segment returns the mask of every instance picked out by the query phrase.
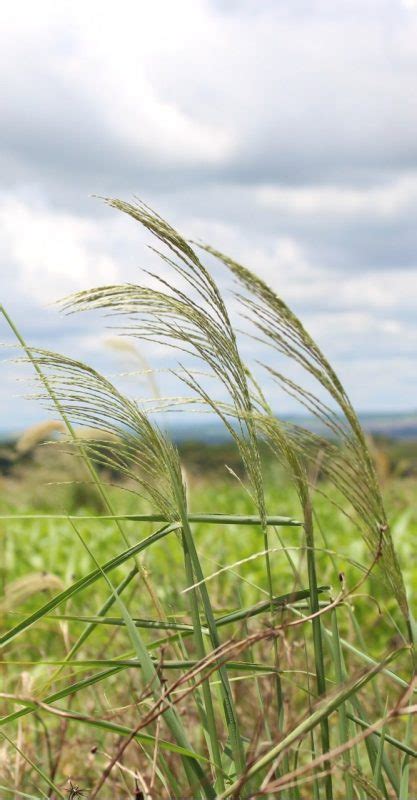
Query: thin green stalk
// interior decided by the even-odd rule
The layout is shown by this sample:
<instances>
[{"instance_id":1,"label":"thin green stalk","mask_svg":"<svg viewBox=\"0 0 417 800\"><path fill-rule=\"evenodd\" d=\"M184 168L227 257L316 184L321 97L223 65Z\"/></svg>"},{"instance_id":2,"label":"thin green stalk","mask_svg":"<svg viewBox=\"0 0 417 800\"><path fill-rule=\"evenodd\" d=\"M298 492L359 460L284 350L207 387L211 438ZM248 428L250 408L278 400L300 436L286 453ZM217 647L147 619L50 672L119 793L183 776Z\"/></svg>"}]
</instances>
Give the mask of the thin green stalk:
<instances>
[{"instance_id":1,"label":"thin green stalk","mask_svg":"<svg viewBox=\"0 0 417 800\"><path fill-rule=\"evenodd\" d=\"M224 790L224 783L219 739L216 728L215 716L209 681L208 679L203 681L202 688L204 700L204 706L207 722L207 728L210 750L210 754L214 764L216 773L216 789L218 792ZM194 639L198 658L201 660L205 658L206 654L203 637L198 606L197 592L194 587L190 592L189 603L193 626ZM184 558L184 562L187 584L190 588L195 582L191 555L187 536L183 531L182 539Z\"/></svg>"},{"instance_id":2,"label":"thin green stalk","mask_svg":"<svg viewBox=\"0 0 417 800\"><path fill-rule=\"evenodd\" d=\"M401 761L400 777L399 800L409 800L410 778L410 753L407 753ZM413 715L410 714L407 720L406 735L405 739L407 747L412 740L413 720Z\"/></svg>"},{"instance_id":3,"label":"thin green stalk","mask_svg":"<svg viewBox=\"0 0 417 800\"><path fill-rule=\"evenodd\" d=\"M133 651L117 659L92 659L81 659L70 663L71 669L82 668L76 672L77 676L81 671L93 666L110 666L112 670L121 670L127 668L141 668L141 663L137 658L133 658ZM228 670L259 673L266 675L274 674L276 670L275 666L246 660L238 661L224 661ZM163 661L163 668L167 670L191 669L201 664L200 659L188 658L182 659L168 659ZM21 660L2 662L14 666L33 666L40 662ZM64 660L53 659L55 660L43 660L41 665L60 665L69 666ZM83 680L76 684L71 684L71 694L74 690L74 686L78 689L88 687L88 678L85 684ZM149 643L149 650L157 649L160 645L160 641ZM0 726L11 720L5 717L0 719ZM151 658L157 667L160 661L156 656ZM13 699L14 695L0 694L0 697ZM92 683L96 682L96 678L92 675ZM210 680L213 685L217 681ZM287 672L282 670L283 675Z\"/></svg>"},{"instance_id":4,"label":"thin green stalk","mask_svg":"<svg viewBox=\"0 0 417 800\"><path fill-rule=\"evenodd\" d=\"M382 775L382 765L384 750L385 741L386 725L384 725L380 731L381 735L379 739L379 742L377 751L377 755L373 772L373 780L376 787L384 792L384 787ZM388 708L388 700L385 706L384 713L384 717L386 716Z\"/></svg>"},{"instance_id":5,"label":"thin green stalk","mask_svg":"<svg viewBox=\"0 0 417 800\"><path fill-rule=\"evenodd\" d=\"M105 625L122 626L126 624L122 618L110 617L103 617L102 619L98 616L88 616L72 614L56 614L54 615L48 615L47 619L66 621L75 621L88 623L95 626L101 624ZM153 630L169 630L186 631L193 633L194 629L192 625L185 623L178 623L171 621L165 622L156 620L131 617L136 627ZM203 632L208 633L207 628Z\"/></svg>"},{"instance_id":6,"label":"thin green stalk","mask_svg":"<svg viewBox=\"0 0 417 800\"><path fill-rule=\"evenodd\" d=\"M337 616L337 609L333 609L331 613L331 619L333 639L333 656L336 681L340 687L345 681L342 658L343 658L339 637L339 632ZM343 702L338 710L339 720L339 740L341 745L350 740L349 724L346 712L346 707ZM354 800L354 791L352 779L349 771L351 764L350 754L348 750L343 753L343 761L346 767L344 773L344 777L346 792L346 800Z\"/></svg>"},{"instance_id":7,"label":"thin green stalk","mask_svg":"<svg viewBox=\"0 0 417 800\"><path fill-rule=\"evenodd\" d=\"M85 521L93 521L97 522L113 520L124 521L161 522L167 522L171 521L167 516L161 513L146 514L102 515L77 515L55 514L0 514L0 521L66 520L72 520L76 522ZM261 521L260 517L255 515L241 515L198 513L187 513L188 523L206 523L224 525L259 525ZM278 516L266 516L266 524L270 526L299 527L303 524L292 517Z\"/></svg>"},{"instance_id":8,"label":"thin green stalk","mask_svg":"<svg viewBox=\"0 0 417 800\"><path fill-rule=\"evenodd\" d=\"M270 605L269 599L249 607L240 609L222 616L215 618L216 626L221 627L254 617L268 610ZM70 620L89 623L94 626L102 624L113 625L124 625L123 618L105 617L101 618L100 614L93 616L62 614L46 614L45 619ZM156 620L131 617L136 626L145 628L167 630L176 630L193 633L193 626L185 623L163 622ZM309 597L309 590L301 590L273 598L273 606L274 610L291 606L291 610L295 608L294 603ZM318 593L329 591L329 586L318 587ZM204 635L209 635L208 629L203 627L201 629ZM73 647L79 649L80 644L78 639ZM110 600L115 598L109 598L105 605L109 604ZM85 641L85 631L80 637L84 637ZM63 664L67 663L68 655ZM131 576L130 572L125 581ZM302 608L298 604L297 609Z\"/></svg>"},{"instance_id":9,"label":"thin green stalk","mask_svg":"<svg viewBox=\"0 0 417 800\"><path fill-rule=\"evenodd\" d=\"M307 642L306 630L302 630L303 638L303 648L305 657L306 677L307 687L306 687L308 702L308 708L310 715L313 710L312 699L315 694L311 687L311 677L309 651L308 649ZM313 800L320 800L320 787L319 780L317 776L317 770L314 770L312 785L313 791ZM311 730L309 735L311 747L312 760L316 757L316 742L315 729ZM302 745L302 741L301 740L297 749L297 754Z\"/></svg>"},{"instance_id":10,"label":"thin green stalk","mask_svg":"<svg viewBox=\"0 0 417 800\"><path fill-rule=\"evenodd\" d=\"M319 610L319 597L315 562L314 537L312 510L310 499L307 493L303 507L307 552L307 565L310 593L311 614L316 615ZM322 635L321 622L319 616L313 616L312 623L317 689L319 696L324 696L326 692L326 684ZM330 751L330 738L328 718L324 716L320 721L322 748L323 753ZM324 762L324 770L329 770L329 774L324 778L326 800L333 800L332 779L329 762Z\"/></svg>"},{"instance_id":11,"label":"thin green stalk","mask_svg":"<svg viewBox=\"0 0 417 800\"><path fill-rule=\"evenodd\" d=\"M216 623L204 577L188 518L183 514L181 521L184 538L190 559L192 572L187 578L192 577L194 583L194 574L197 582L202 582L199 588L201 596L206 620L213 648L217 649L220 645L220 640L217 629ZM221 683L225 716L227 726L237 774L243 774L245 767L245 760L242 739L239 734L237 717L232 694L225 665L219 664L219 675Z\"/></svg>"},{"instance_id":12,"label":"thin green stalk","mask_svg":"<svg viewBox=\"0 0 417 800\"><path fill-rule=\"evenodd\" d=\"M149 654L147 649L122 599L115 589L107 574L100 566L92 552L82 537L73 521L71 524L77 536L101 573L122 614L130 638L136 652L142 668L145 683L151 691L156 700L160 700L163 695L163 688L155 665ZM187 757L183 761L186 774L192 788L196 779L203 788L206 798L214 798L215 794L204 772L196 759ZM182 724L174 708L170 707L163 712L165 720L175 739L181 747L192 751Z\"/></svg>"},{"instance_id":13,"label":"thin green stalk","mask_svg":"<svg viewBox=\"0 0 417 800\"><path fill-rule=\"evenodd\" d=\"M378 754L378 739L375 732L365 739L365 744L369 762L372 771L374 771ZM381 754L382 762L385 772L393 787L397 794L399 783L394 770L388 759L386 752L383 750ZM365 729L368 725L363 708L357 695L352 695L349 702L359 718L363 719ZM342 678L345 683L348 677L344 659L343 648L343 644L344 640L340 637L339 631L337 631L337 638ZM325 635L328 640L331 652L334 653L334 633L323 626L323 630ZM356 744L353 750L356 765L360 770L360 761L358 749ZM384 796L388 797L386 788L382 778ZM346 716L351 720L351 716L346 709ZM375 665L379 662L370 660ZM369 659L363 659L368 663Z\"/></svg>"},{"instance_id":14,"label":"thin green stalk","mask_svg":"<svg viewBox=\"0 0 417 800\"><path fill-rule=\"evenodd\" d=\"M411 756L412 758L417 759L417 751L408 744L397 739L393 737L387 733L385 733L385 740L390 744L399 750L407 755ZM347 711L347 717L353 722L364 729L368 728L368 723L360 717L357 716ZM374 734L377 738L381 736L381 731L375 731Z\"/></svg>"},{"instance_id":15,"label":"thin green stalk","mask_svg":"<svg viewBox=\"0 0 417 800\"><path fill-rule=\"evenodd\" d=\"M275 534L282 548L294 577L294 587L300 582L300 573L285 544L278 528L274 527ZM314 778L312 789L313 789L313 800L320 800L320 790L318 780ZM286 773L290 772L289 763L289 758L285 752L283 759L283 772ZM289 794L292 794L296 800L300 800L300 793L297 785L293 789L289 789ZM314 732L310 733L313 756L314 757L315 744L314 739ZM331 587L318 587L316 591L319 593ZM298 755L298 751L296 752L295 764L297 763ZM308 592L308 597L310 596L310 592Z\"/></svg>"},{"instance_id":16,"label":"thin green stalk","mask_svg":"<svg viewBox=\"0 0 417 800\"><path fill-rule=\"evenodd\" d=\"M342 682L347 682L347 675L343 651L341 645L339 631L337 631L337 635L338 659L340 663ZM361 773L361 762L359 750L359 747L356 743L353 748L353 759L358 773ZM358 783L359 800L367 800L365 791L362 785ZM333 654L333 639L328 635L327 630L323 628L326 637L332 654ZM346 704L343 705L347 719L351 719L347 710ZM356 696L351 699L351 703L358 701ZM369 754L368 743L368 738L366 741L366 747Z\"/></svg>"},{"instance_id":17,"label":"thin green stalk","mask_svg":"<svg viewBox=\"0 0 417 800\"><path fill-rule=\"evenodd\" d=\"M271 564L269 549L268 527L264 524L262 524L267 582L267 586L269 597L269 605L271 625L273 624L274 600ZM284 698L281 679L278 670L274 677L275 691L277 710L277 728L280 735L285 728L285 711ZM289 758L286 752L283 757L282 769L278 767L277 775L289 772ZM278 641L275 637L273 641L274 663L277 669L279 662ZM287 800L287 792L282 792L282 800Z\"/></svg>"},{"instance_id":18,"label":"thin green stalk","mask_svg":"<svg viewBox=\"0 0 417 800\"><path fill-rule=\"evenodd\" d=\"M365 743L369 762L372 771L375 771L379 750L379 741L375 732L365 739ZM398 794L399 788L399 781L398 776L391 763L385 750L383 748L381 752L382 765L386 775L390 782L396 794ZM366 727L370 727L365 713L359 698L355 695L350 698L350 704L355 713L365 721ZM388 799L388 793L382 774L381 776L382 789L385 797Z\"/></svg>"}]
</instances>

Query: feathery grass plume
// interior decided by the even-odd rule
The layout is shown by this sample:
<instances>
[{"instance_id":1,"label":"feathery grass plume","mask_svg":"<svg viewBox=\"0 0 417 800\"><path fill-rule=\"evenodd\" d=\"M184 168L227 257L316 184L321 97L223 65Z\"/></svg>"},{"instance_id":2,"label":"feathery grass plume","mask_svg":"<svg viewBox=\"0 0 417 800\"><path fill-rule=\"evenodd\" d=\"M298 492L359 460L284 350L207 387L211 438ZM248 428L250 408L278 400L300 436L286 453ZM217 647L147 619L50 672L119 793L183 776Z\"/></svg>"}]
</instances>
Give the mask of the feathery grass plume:
<instances>
[{"instance_id":1,"label":"feathery grass plume","mask_svg":"<svg viewBox=\"0 0 417 800\"><path fill-rule=\"evenodd\" d=\"M63 301L63 309L73 312L95 308L108 309L111 314L126 314L131 323L123 330L133 336L170 345L199 358L207 365L226 390L233 404L235 426L189 370L184 370L179 378L219 415L238 446L261 518L266 547L268 551L266 516L262 472L255 426L252 419L253 401L248 383L249 374L240 357L235 334L224 301L214 280L186 240L164 220L142 203L131 204L119 200L105 199L109 205L126 213L144 226L166 246L176 260L156 250L164 261L185 284L185 290L150 272L161 286L160 291L132 284L101 287L77 293ZM271 598L273 593L270 566L268 560L268 576Z\"/></svg>"},{"instance_id":2,"label":"feathery grass plume","mask_svg":"<svg viewBox=\"0 0 417 800\"><path fill-rule=\"evenodd\" d=\"M241 360L235 336L226 307L215 282L190 245L167 223L141 203L131 204L109 199L109 204L139 221L168 248L168 255L155 250L174 274L175 280L149 273L159 284L157 290L139 285L106 286L79 293L63 301L64 308L70 312L100 308L112 315L123 314L128 322L121 330L125 334L168 345L202 360L227 391L229 402L216 401L191 372L185 369L177 376L221 418L238 445L261 518L265 522L262 472L258 448L258 434L266 439L289 467L304 514L317 684L319 694L324 694L326 686L320 619L314 615L318 608L318 594L315 564L312 502L306 465L315 458L318 448L323 452L322 468L353 506L359 517L362 533L374 556L382 550L380 560L386 576L404 614L408 620L408 607L400 570L397 564L373 465L360 424L342 385L322 353L290 309L259 279L246 270L210 248L205 248L225 263L242 282L249 294L237 294L247 316L252 319L258 331L256 336L298 364L323 387L338 406L337 413L314 394L271 367L265 366L275 380L319 419L331 435L331 439L311 433L298 426L282 423L274 417L260 389ZM198 584L205 608L207 622L215 646L217 633L205 584L184 510L186 502L183 490L177 508L185 532L184 547L188 582ZM323 754L330 748L327 716L320 720ZM225 699L231 700L226 675L222 678ZM326 796L331 799L332 789L329 779L326 784ZM226 718L233 707L225 706ZM197 628L197 617L192 624Z\"/></svg>"},{"instance_id":3,"label":"feathery grass plume","mask_svg":"<svg viewBox=\"0 0 417 800\"><path fill-rule=\"evenodd\" d=\"M77 426L76 433L88 455L97 463L117 470L136 483L139 492L151 500L153 507L161 511L169 522L179 520L178 505L178 495L184 494L178 454L173 445L156 426L152 424L136 402L126 397L106 378L88 365L63 355L40 349L31 348L32 355L47 377L48 384L65 415ZM43 389L40 397L51 404L47 390Z\"/></svg>"},{"instance_id":4,"label":"feathery grass plume","mask_svg":"<svg viewBox=\"0 0 417 800\"><path fill-rule=\"evenodd\" d=\"M62 433L65 429L64 422L57 420L47 420L35 424L26 429L21 435L16 442L15 447L16 452L20 455L23 455L29 452L38 444L47 440L50 436L52 434L58 431Z\"/></svg>"},{"instance_id":5,"label":"feathery grass plume","mask_svg":"<svg viewBox=\"0 0 417 800\"><path fill-rule=\"evenodd\" d=\"M295 441L300 452L308 456L314 443L319 441L329 456L326 460L325 471L351 503L362 523L361 530L366 543L374 554L381 550L380 566L406 620L409 634L413 638L413 624L401 571L389 529L376 474L365 436L357 416L342 384L328 361L296 315L268 285L246 268L209 246L203 245L203 249L224 263L244 287L247 293L236 293L246 316L258 330L260 340L295 362L316 380L338 406L338 413L333 410L314 394L300 386L269 366L263 365L285 391L294 396L315 416L321 421L332 437L338 439L340 448L299 428L288 429L290 437Z\"/></svg>"},{"instance_id":6,"label":"feathery grass plume","mask_svg":"<svg viewBox=\"0 0 417 800\"><path fill-rule=\"evenodd\" d=\"M131 284L100 287L74 294L62 302L63 309L73 312L95 308L108 309L111 314L126 314L129 318L129 325L122 329L124 333L146 340L167 344L201 359L224 386L233 403L237 427L233 425L217 404L192 374L186 370L178 377L191 388L219 415L237 444L249 478L261 518L264 522L266 516L261 466L255 427L252 420L253 401L248 383L249 374L240 357L234 332L224 301L214 280L186 240L164 220L142 203L131 204L115 199L105 199L109 205L124 212L139 222L167 247L176 260L158 251L159 255L185 283L186 290L153 273L148 273L159 282L161 289L155 290L141 285Z\"/></svg>"},{"instance_id":7,"label":"feathery grass plume","mask_svg":"<svg viewBox=\"0 0 417 800\"><path fill-rule=\"evenodd\" d=\"M74 429L75 439L82 442L90 440L103 442L106 441L117 443L118 439L117 435L113 432L100 429L94 427L82 426L76 426ZM70 443L75 440L66 433L62 438L66 443Z\"/></svg>"},{"instance_id":8,"label":"feathery grass plume","mask_svg":"<svg viewBox=\"0 0 417 800\"><path fill-rule=\"evenodd\" d=\"M131 360L135 362L139 365L141 372L143 378L147 380L151 391L151 395L155 398L161 397L157 381L155 378L154 373L142 352L130 341L118 336L105 337L104 344L120 354L127 356Z\"/></svg>"},{"instance_id":9,"label":"feathery grass plume","mask_svg":"<svg viewBox=\"0 0 417 800\"><path fill-rule=\"evenodd\" d=\"M127 315L130 323L121 329L125 334L172 346L201 360L225 389L233 407L231 415L225 412L227 406L216 401L191 372L183 368L178 376L222 421L236 443L249 479L252 497L258 508L263 532L268 589L272 606L273 590L262 471L255 424L253 420L254 400L249 385L251 377L240 356L235 335L224 300L212 276L183 237L165 221L142 203L131 204L118 200L106 199L109 205L128 214L155 235L168 249L169 255L155 251L174 272L175 282L149 272L161 287L157 290L134 284L101 287L78 293L63 301L64 310L73 312L95 308L108 309L109 313ZM282 700L279 679L276 675L278 711L282 717Z\"/></svg>"},{"instance_id":10,"label":"feathery grass plume","mask_svg":"<svg viewBox=\"0 0 417 800\"><path fill-rule=\"evenodd\" d=\"M14 610L15 607L22 604L29 598L38 593L50 590L63 590L63 585L62 580L57 576L50 573L45 572L41 573L29 573L5 586L4 597L0 597L0 613L6 613Z\"/></svg>"}]
</instances>

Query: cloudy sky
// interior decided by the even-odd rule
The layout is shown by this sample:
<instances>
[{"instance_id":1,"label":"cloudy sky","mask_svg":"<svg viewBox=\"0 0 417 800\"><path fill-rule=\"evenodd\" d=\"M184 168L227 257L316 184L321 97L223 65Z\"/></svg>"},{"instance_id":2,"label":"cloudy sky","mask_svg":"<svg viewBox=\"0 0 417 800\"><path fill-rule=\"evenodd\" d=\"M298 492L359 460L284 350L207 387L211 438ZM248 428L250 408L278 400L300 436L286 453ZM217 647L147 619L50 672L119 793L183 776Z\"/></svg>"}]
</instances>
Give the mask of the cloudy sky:
<instances>
[{"instance_id":1,"label":"cloudy sky","mask_svg":"<svg viewBox=\"0 0 417 800\"><path fill-rule=\"evenodd\" d=\"M291 304L333 361L359 410L409 410L417 407L417 314L417 5L411 0L256 0L122 0L118 3L14 0L1 11L0 64L2 78L0 146L0 300L32 344L72 353L114 372L117 359L106 351L102 319L64 318L49 304L71 291L102 283L140 280L139 268L150 264L145 235L126 217L105 207L92 194L143 198L187 235L205 239L257 271ZM19 427L43 415L37 406L16 396L24 391L15 382L16 370L3 363L0 367L0 429ZM164 364L164 353L147 348L147 357L156 368ZM7 328L0 320L0 340L11 342ZM231 278L222 276L226 292Z\"/></svg>"}]
</instances>

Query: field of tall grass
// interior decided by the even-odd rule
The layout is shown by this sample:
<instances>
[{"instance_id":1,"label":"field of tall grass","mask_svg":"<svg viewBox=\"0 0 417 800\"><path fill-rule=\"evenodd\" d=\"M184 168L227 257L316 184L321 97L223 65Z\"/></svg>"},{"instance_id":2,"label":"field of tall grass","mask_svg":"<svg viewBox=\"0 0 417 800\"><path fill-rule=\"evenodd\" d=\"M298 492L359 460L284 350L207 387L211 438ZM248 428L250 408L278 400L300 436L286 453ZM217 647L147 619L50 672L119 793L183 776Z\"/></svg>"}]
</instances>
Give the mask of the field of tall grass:
<instances>
[{"instance_id":1,"label":"field of tall grass","mask_svg":"<svg viewBox=\"0 0 417 800\"><path fill-rule=\"evenodd\" d=\"M156 236L164 271L143 285L108 286L86 291L67 299L62 306L71 313L103 309L127 336L171 346L183 395L174 399L155 397L150 405L125 396L114 382L73 358L31 347L3 308L3 319L15 335L20 357L32 366L41 402L49 405L54 421L27 433L15 446L0 487L2 553L1 717L0 788L1 797L176 798L316 798L396 798L412 800L417 794L413 715L417 711L412 587L416 577L412 544L416 529L412 482L393 480L381 490L375 457L348 397L332 367L294 313L256 275L209 247L194 248L163 220L142 205L109 200ZM221 419L230 436L233 465L193 472L153 416L167 407L208 411ZM249 334L269 355L266 365L245 364L227 306L210 271L197 252L224 265L237 282L234 300ZM325 436L277 418L274 399L263 391L262 370L269 376L266 384L289 393L328 430ZM59 431L57 443L36 445ZM287 367L296 364L297 382Z\"/></svg>"}]
</instances>

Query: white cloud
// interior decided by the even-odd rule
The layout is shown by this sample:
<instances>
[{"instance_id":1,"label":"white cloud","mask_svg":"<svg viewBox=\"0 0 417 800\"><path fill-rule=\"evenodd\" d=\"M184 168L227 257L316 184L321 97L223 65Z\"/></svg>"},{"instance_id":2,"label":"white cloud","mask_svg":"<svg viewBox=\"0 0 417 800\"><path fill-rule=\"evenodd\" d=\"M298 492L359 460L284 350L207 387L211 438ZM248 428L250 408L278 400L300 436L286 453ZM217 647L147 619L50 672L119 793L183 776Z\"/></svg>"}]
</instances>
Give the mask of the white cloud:
<instances>
[{"instance_id":1,"label":"white cloud","mask_svg":"<svg viewBox=\"0 0 417 800\"><path fill-rule=\"evenodd\" d=\"M2 134L10 155L18 155L36 169L54 152L58 172L71 165L79 180L96 175L123 173L123 180L174 170L188 170L187 180L198 181L200 175L223 174L226 179L238 175L252 181L272 175L290 183L325 175L342 182L376 167L382 172L403 169L416 159L417 109L410 100L415 90L417 13L387 1L380 10L372 1L331 4L263 3L232 6L200 0L154 0L149 4L126 0L119 7L93 0L86 3L16 0L3 14L0 44Z\"/></svg>"},{"instance_id":2,"label":"white cloud","mask_svg":"<svg viewBox=\"0 0 417 800\"><path fill-rule=\"evenodd\" d=\"M69 292L86 287L92 282L107 283L116 280L119 273L114 261L105 253L103 231L98 223L64 212L54 212L44 207L34 207L19 200L15 197L3 196L0 200L0 223L4 268L15 285L17 293L31 298L34 303L45 304L55 300Z\"/></svg>"},{"instance_id":3,"label":"white cloud","mask_svg":"<svg viewBox=\"0 0 417 800\"><path fill-rule=\"evenodd\" d=\"M4 85L2 106L5 119L13 127L23 119L27 126L26 150L30 149L30 136L34 127L37 137L42 126L48 140L57 132L66 149L82 150L81 134L90 140L96 136L98 153L105 138L119 155L124 149L135 167L135 158L156 158L169 165L219 163L228 158L235 143L232 133L221 122L193 113L193 107L179 106L177 97L162 91L155 80L153 65L168 57L172 65L177 53L193 39L190 33L196 26L202 33L211 21L204 2L182 2L182 10L189 22L186 27L176 5L158 0L150 4L127 2L117 11L114 6L92 0L85 4L40 2L36 11L27 0L18 0L6 16L2 26L0 56ZM26 109L19 99L26 97Z\"/></svg>"},{"instance_id":4,"label":"white cloud","mask_svg":"<svg viewBox=\"0 0 417 800\"><path fill-rule=\"evenodd\" d=\"M295 214L331 219L335 217L346 219L351 217L386 218L391 218L411 210L417 211L417 173L395 178L381 186L351 188L344 186L322 186L288 187L272 185L262 185L255 189L255 195L259 204L275 210Z\"/></svg>"}]
</instances>

